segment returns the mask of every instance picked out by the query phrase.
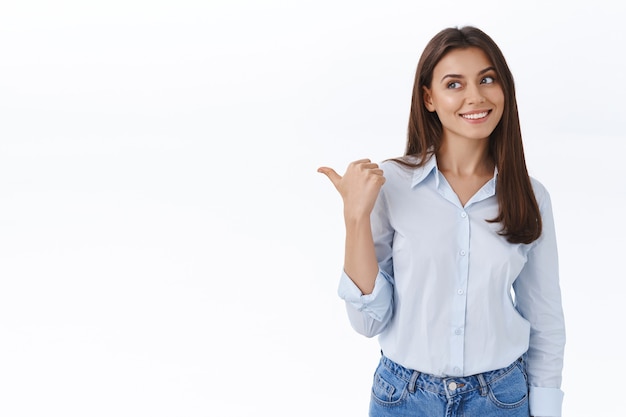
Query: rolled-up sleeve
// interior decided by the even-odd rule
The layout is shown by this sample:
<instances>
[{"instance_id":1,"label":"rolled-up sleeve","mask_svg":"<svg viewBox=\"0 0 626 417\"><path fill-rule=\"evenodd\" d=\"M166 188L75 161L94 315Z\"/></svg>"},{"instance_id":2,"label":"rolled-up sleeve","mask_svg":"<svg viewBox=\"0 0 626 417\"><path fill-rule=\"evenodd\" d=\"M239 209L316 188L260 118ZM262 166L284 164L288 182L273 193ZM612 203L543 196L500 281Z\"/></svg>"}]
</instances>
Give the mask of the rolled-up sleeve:
<instances>
[{"instance_id":1,"label":"rolled-up sleeve","mask_svg":"<svg viewBox=\"0 0 626 417\"><path fill-rule=\"evenodd\" d=\"M534 243L528 253L527 263L514 284L517 308L521 314L531 325L527 364L530 391L530 407L531 415L556 417L561 416L563 393L560 388L561 384L565 341L565 327L559 279L557 247L551 202L547 191L539 184L535 189L542 216L543 229L541 237Z\"/></svg>"},{"instance_id":2,"label":"rolled-up sleeve","mask_svg":"<svg viewBox=\"0 0 626 417\"><path fill-rule=\"evenodd\" d=\"M385 327L391 318L393 310L393 287L385 273L380 270L377 275L374 288L371 294L364 295L344 271L341 276L338 290L338 294L346 303L346 307L349 319L352 326L357 332L368 337L372 337L380 333Z\"/></svg>"}]
</instances>

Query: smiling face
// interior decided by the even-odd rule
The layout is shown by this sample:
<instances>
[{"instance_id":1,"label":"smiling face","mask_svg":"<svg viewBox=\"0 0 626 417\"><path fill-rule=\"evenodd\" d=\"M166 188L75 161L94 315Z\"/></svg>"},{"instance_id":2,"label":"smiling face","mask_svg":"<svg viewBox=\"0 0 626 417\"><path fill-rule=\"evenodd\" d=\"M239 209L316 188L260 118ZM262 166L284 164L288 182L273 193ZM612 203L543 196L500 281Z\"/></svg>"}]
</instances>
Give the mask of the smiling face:
<instances>
[{"instance_id":1,"label":"smiling face","mask_svg":"<svg viewBox=\"0 0 626 417\"><path fill-rule=\"evenodd\" d=\"M480 140L487 140L501 119L504 109L505 100L503 91L494 68L488 57L480 48L471 47L462 49L454 49L446 54L436 65L434 69L430 88L424 87L424 103L429 112L436 112L442 125L444 141L461 139Z\"/></svg>"}]
</instances>

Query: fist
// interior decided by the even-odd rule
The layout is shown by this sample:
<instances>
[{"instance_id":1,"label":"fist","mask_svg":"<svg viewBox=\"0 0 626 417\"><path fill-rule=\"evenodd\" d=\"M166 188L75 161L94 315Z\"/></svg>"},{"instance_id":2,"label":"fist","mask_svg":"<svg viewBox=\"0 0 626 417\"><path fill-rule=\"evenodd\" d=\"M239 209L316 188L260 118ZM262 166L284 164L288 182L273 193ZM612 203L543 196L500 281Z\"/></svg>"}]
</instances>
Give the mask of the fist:
<instances>
[{"instance_id":1,"label":"fist","mask_svg":"<svg viewBox=\"0 0 626 417\"><path fill-rule=\"evenodd\" d=\"M376 163L372 163L370 159L360 159L349 164L346 171L343 176L337 174L334 169L327 167L319 167L318 172L326 175L342 197L344 204L344 211L346 215L354 216L369 215L372 210L377 197L385 180L383 172Z\"/></svg>"}]
</instances>

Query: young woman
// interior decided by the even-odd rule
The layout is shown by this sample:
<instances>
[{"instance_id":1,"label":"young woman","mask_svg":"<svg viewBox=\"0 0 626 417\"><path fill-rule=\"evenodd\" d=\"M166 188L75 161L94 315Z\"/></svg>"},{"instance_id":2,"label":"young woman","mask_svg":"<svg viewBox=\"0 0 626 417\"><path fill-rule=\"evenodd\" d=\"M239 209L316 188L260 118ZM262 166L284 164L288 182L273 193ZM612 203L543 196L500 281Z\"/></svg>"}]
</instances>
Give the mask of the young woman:
<instances>
[{"instance_id":1,"label":"young woman","mask_svg":"<svg viewBox=\"0 0 626 417\"><path fill-rule=\"evenodd\" d=\"M340 279L339 294L345 301L350 322L356 331L368 337L377 335L383 353L374 376L369 416L499 416L560 416L563 394L560 389L565 339L565 332L558 273L557 247L550 198L544 186L528 175L524 155L513 78L500 49L488 35L474 27L444 29L428 43L418 63L413 92L405 156L376 164L367 159L352 162L342 177L329 167L320 167L319 172L326 174L343 198L346 233L344 269Z\"/></svg>"}]
</instances>

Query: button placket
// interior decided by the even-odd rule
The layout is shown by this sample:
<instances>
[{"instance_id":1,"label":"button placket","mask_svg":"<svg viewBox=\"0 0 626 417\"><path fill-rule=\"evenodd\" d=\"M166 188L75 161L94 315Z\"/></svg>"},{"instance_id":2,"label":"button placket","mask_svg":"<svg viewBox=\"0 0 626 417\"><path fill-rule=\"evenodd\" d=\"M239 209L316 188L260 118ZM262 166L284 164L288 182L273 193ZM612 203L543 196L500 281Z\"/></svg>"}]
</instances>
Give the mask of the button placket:
<instances>
[{"instance_id":1,"label":"button placket","mask_svg":"<svg viewBox=\"0 0 626 417\"><path fill-rule=\"evenodd\" d=\"M468 277L469 273L470 239L470 232L471 224L468 212L461 207L457 212L456 230L457 236L456 240L457 244L457 267L456 286L453 290L456 297L454 303L450 330L451 342L451 352L449 365L452 369L453 375L460 375L465 365L463 360L465 348L464 334L466 313ZM453 391L457 388L456 384L454 389L448 391Z\"/></svg>"}]
</instances>

